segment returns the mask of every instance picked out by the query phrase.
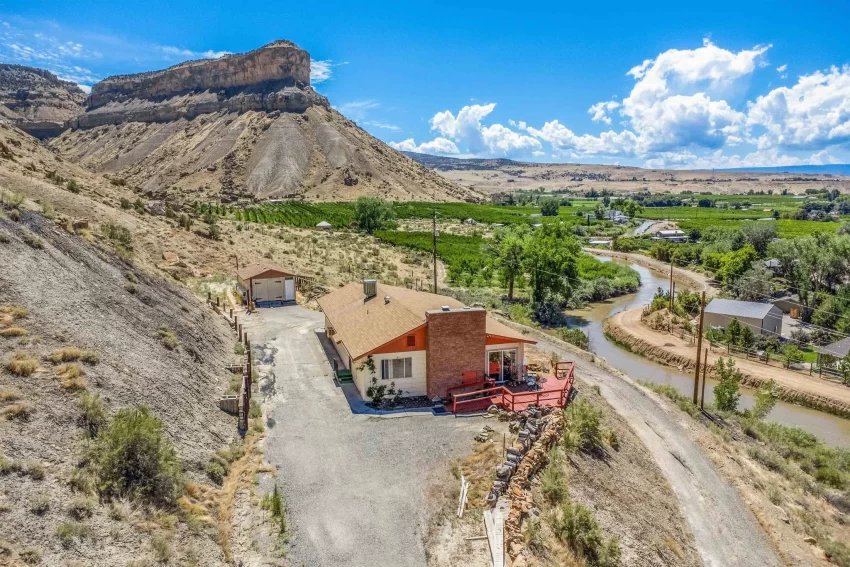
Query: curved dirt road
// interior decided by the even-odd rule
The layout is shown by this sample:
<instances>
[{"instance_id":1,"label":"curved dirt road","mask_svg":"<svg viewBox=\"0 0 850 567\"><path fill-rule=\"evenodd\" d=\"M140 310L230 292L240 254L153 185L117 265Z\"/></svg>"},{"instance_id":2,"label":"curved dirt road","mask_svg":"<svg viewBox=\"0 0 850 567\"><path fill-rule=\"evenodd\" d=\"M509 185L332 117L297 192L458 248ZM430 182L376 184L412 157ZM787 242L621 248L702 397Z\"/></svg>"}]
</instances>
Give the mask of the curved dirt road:
<instances>
[{"instance_id":1,"label":"curved dirt road","mask_svg":"<svg viewBox=\"0 0 850 567\"><path fill-rule=\"evenodd\" d=\"M850 389L836 382L806 375L790 370L735 357L736 368L753 379L758 383L773 380L781 387L790 392L795 392L830 409L833 413L850 412ZM693 366L697 349L689 343L673 335L653 330L641 321L642 308L635 308L617 313L608 320L608 324L622 331L629 337L662 351L677 356L678 360L689 359ZM724 351L716 352L712 350L708 356L709 365L715 365L718 359L726 358ZM621 337L625 343L628 337Z\"/></svg>"},{"instance_id":2,"label":"curved dirt road","mask_svg":"<svg viewBox=\"0 0 850 567\"><path fill-rule=\"evenodd\" d=\"M712 461L690 436L688 430L694 426L689 417L661 403L655 395L642 388L627 377L609 372L590 362L582 359L560 342L537 330L531 330L531 334L538 340L537 348L576 360L576 375L588 383L599 386L602 395L627 422L650 451L678 498L681 510L693 533L696 546L706 566L726 567L731 566L762 567L783 565L764 531L740 497L736 489L721 478Z\"/></svg>"}]
</instances>

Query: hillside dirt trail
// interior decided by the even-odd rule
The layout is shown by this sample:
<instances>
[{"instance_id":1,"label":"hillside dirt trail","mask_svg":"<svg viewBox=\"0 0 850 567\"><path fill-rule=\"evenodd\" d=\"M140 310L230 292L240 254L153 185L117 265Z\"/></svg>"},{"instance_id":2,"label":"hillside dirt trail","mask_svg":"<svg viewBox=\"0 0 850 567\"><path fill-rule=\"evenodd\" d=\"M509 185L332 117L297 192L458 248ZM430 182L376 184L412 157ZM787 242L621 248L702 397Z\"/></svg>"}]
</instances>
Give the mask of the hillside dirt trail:
<instances>
[{"instance_id":1,"label":"hillside dirt trail","mask_svg":"<svg viewBox=\"0 0 850 567\"><path fill-rule=\"evenodd\" d=\"M548 353L555 353L569 360L576 360L576 376L593 385L598 386L603 397L622 416L648 449L675 493L682 512L693 534L696 547L705 566L743 566L761 567L783 565L777 553L766 534L735 488L722 477L707 454L695 440L694 424L688 422L687 416L667 406L654 394L641 387L625 375L619 375L581 358L563 343L538 330L511 324L516 328L526 331L538 341L537 348Z\"/></svg>"}]
</instances>

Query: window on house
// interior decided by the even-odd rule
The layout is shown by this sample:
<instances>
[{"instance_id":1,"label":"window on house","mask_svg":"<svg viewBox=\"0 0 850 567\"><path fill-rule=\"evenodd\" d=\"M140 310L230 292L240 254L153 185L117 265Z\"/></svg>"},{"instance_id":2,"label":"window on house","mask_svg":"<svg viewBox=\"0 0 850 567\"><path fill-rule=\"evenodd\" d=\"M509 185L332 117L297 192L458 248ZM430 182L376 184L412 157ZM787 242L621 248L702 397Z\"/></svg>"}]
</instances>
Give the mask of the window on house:
<instances>
[{"instance_id":1,"label":"window on house","mask_svg":"<svg viewBox=\"0 0 850 567\"><path fill-rule=\"evenodd\" d=\"M408 335L407 338L407 346L410 347L414 347L415 345L415 335Z\"/></svg>"},{"instance_id":2,"label":"window on house","mask_svg":"<svg viewBox=\"0 0 850 567\"><path fill-rule=\"evenodd\" d=\"M412 357L407 357L381 361L381 378L384 380L391 380L403 378L412 378Z\"/></svg>"}]
</instances>

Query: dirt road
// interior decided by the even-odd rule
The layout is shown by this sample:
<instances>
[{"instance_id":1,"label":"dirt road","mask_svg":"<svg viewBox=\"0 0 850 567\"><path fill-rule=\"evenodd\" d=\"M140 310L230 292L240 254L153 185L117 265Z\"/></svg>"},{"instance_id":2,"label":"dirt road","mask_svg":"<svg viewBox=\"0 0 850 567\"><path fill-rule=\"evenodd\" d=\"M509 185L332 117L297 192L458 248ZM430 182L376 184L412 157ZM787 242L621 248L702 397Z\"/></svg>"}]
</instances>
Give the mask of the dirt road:
<instances>
[{"instance_id":1,"label":"dirt road","mask_svg":"<svg viewBox=\"0 0 850 567\"><path fill-rule=\"evenodd\" d=\"M692 437L693 425L685 415L666 406L652 393L639 386L627 377L604 370L595 364L580 358L561 342L537 330L530 330L529 334L539 341L537 347L547 352L555 352L569 359L575 359L577 376L599 387L602 395L627 422L650 451L677 496L681 510L694 536L696 546L706 566L733 566L760 567L781 565L781 561L765 533L736 490L722 478L710 459Z\"/></svg>"},{"instance_id":2,"label":"dirt road","mask_svg":"<svg viewBox=\"0 0 850 567\"><path fill-rule=\"evenodd\" d=\"M584 248L585 252L595 255L622 259L640 265L668 276L670 272L670 265L640 254L621 252L604 249L590 248ZM688 288L706 292L707 297L712 297L720 291L710 284L710 278L704 274L676 267L674 267L674 281L685 284Z\"/></svg>"},{"instance_id":3,"label":"dirt road","mask_svg":"<svg viewBox=\"0 0 850 567\"><path fill-rule=\"evenodd\" d=\"M735 365L741 372L758 382L765 382L773 379L779 387L791 392L795 392L813 402L821 401L825 404L843 408L850 415L850 388L834 382L773 366L735 357ZM641 321L642 308L636 308L618 313L609 319L606 324L611 328L615 327L624 332L633 340L640 341L650 348L655 349L660 353L670 355L678 361L689 360L692 367L697 351L690 343L670 334L654 331ZM725 351L710 352L708 358L709 364L714 365L718 359L724 357ZM617 338L626 343L629 339Z\"/></svg>"},{"instance_id":4,"label":"dirt road","mask_svg":"<svg viewBox=\"0 0 850 567\"><path fill-rule=\"evenodd\" d=\"M420 567L427 564L422 540L423 490L435 467L445 467L450 459L470 451L473 437L484 424L483 418L457 419L449 414L435 416L429 411L373 415L349 386L335 387L330 366L315 330L324 324L323 314L297 306L261 310L256 314L240 318L250 333L257 359L261 373L271 372L272 379L261 381L264 415L271 419L265 446L265 459L277 469L277 476L285 496L289 523L293 531L292 544L286 559L292 565L355 567L382 565L398 567Z\"/></svg>"}]
</instances>

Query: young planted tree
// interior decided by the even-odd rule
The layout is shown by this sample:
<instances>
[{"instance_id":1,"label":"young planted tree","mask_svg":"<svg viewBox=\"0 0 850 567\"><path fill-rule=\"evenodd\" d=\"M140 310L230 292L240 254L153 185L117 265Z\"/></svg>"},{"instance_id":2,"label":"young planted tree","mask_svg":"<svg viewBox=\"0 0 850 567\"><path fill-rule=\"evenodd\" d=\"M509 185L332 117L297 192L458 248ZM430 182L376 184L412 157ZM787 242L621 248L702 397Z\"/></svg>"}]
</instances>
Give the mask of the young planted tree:
<instances>
[{"instance_id":1,"label":"young planted tree","mask_svg":"<svg viewBox=\"0 0 850 567\"><path fill-rule=\"evenodd\" d=\"M740 372L736 369L734 360L730 358L725 361L721 358L719 358L716 367L718 378L718 383L714 388L715 406L719 411L736 412L740 397L739 386L742 376Z\"/></svg>"},{"instance_id":2,"label":"young planted tree","mask_svg":"<svg viewBox=\"0 0 850 567\"><path fill-rule=\"evenodd\" d=\"M803 361L803 355L799 348L796 345L790 344L784 347L781 354L782 355L783 365L785 368L789 368Z\"/></svg>"},{"instance_id":3,"label":"young planted tree","mask_svg":"<svg viewBox=\"0 0 850 567\"><path fill-rule=\"evenodd\" d=\"M771 379L767 384L758 389L755 395L755 403L751 412L754 417L759 420L763 420L770 412L776 404L776 383Z\"/></svg>"},{"instance_id":4,"label":"young planted tree","mask_svg":"<svg viewBox=\"0 0 850 567\"><path fill-rule=\"evenodd\" d=\"M738 318L733 318L727 327L725 333L725 338L727 343L731 345L737 345L740 343L742 330L742 326L737 319Z\"/></svg>"}]
</instances>

